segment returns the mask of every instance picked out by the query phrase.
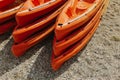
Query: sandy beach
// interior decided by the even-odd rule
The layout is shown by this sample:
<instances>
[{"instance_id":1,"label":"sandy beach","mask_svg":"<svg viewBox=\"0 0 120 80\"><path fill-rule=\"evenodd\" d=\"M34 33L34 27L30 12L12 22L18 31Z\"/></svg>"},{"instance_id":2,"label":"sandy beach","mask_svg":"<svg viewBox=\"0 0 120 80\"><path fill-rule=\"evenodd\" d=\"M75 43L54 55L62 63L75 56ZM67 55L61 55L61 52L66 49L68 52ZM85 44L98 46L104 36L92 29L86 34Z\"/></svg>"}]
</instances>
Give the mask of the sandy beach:
<instances>
[{"instance_id":1,"label":"sandy beach","mask_svg":"<svg viewBox=\"0 0 120 80\"><path fill-rule=\"evenodd\" d=\"M0 80L120 80L120 0L110 0L110 3L108 7L107 11L104 15L99 26L99 27L94 35L86 47L75 56L65 63L60 70L59 70L55 72L51 69L50 60L51 55L52 51L52 43L53 35L50 36L35 46L25 53L25 55L19 58L15 58L11 52L11 50L10 49L13 43L13 39L12 38L11 33L7 33L3 35L0 35Z\"/></svg>"}]
</instances>

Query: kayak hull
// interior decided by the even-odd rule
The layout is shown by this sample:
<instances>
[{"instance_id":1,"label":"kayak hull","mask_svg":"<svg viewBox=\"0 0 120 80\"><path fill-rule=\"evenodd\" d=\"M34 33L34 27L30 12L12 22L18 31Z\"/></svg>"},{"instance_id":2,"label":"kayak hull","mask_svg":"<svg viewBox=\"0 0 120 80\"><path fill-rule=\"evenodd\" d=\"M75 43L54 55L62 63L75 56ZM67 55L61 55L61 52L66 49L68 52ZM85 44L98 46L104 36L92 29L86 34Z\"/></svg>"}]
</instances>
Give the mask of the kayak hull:
<instances>
[{"instance_id":1,"label":"kayak hull","mask_svg":"<svg viewBox=\"0 0 120 80\"><path fill-rule=\"evenodd\" d=\"M55 23L57 15L61 12L62 8L68 3L66 3L59 8L59 9L54 12L52 13L54 14L52 14L46 18L45 17L45 22L43 19L42 21L44 22L46 23L43 23L48 25L46 26L44 26L40 24L42 23L40 19L40 22L39 22L34 25L38 24L40 25L35 27L29 26L26 28L30 34L26 35L26 34L25 35L26 36L22 37L19 36L21 35L22 36L21 34L19 35L16 34L13 32L14 40L16 38L16 41L15 43L13 46L12 46L11 50L13 54L17 57L19 57L23 55L27 50L38 43L46 37L51 33L52 33L55 27L54 23ZM24 38L24 40L19 40L21 41L17 40L18 39L22 39L20 38ZM41 26L44 28L42 29L41 30ZM27 37L26 40L24 37ZM25 31L24 33L25 33L27 32ZM16 35L17 35L17 37L15 36ZM18 42L20 43L17 43L16 42ZM52 19L52 23L51 21ZM23 34L23 35L25 34L21 33ZM19 28L18 29L19 31ZM34 28L36 29L33 29ZM30 29L32 30L29 30ZM33 33L30 33L31 32Z\"/></svg>"},{"instance_id":2,"label":"kayak hull","mask_svg":"<svg viewBox=\"0 0 120 80\"><path fill-rule=\"evenodd\" d=\"M55 34L56 38L58 41L61 40L66 37L69 33L78 28L84 24L88 21L94 16L101 6L103 2L103 0L94 0L97 2L91 3L88 4L91 5L92 6L88 6L88 7L85 11L83 7L83 10L80 10L82 9L78 10L77 9L78 9L75 5L75 8L73 5L73 10L72 9L71 15L74 14L76 14L77 15L70 16L69 15L71 14L67 14L70 13L69 9L71 9L70 7L64 8L62 12L58 17L58 21L56 23ZM82 5L78 3L80 2L80 3L83 1L80 1L75 4L77 5ZM72 0L68 3L71 4L72 2L71 3ZM88 3L89 2L84 2L87 3L86 5L86 7ZM74 9L75 11L76 9L77 11L76 13L74 11ZM79 11L79 14L77 13Z\"/></svg>"},{"instance_id":3,"label":"kayak hull","mask_svg":"<svg viewBox=\"0 0 120 80\"><path fill-rule=\"evenodd\" d=\"M103 7L101 5L101 7L92 19L91 19L79 28L76 28L78 29L74 31L62 40L61 41L57 41L55 37L55 39L53 45L53 50L56 56L59 56L64 50L65 52L65 49L72 45L83 38L85 36L86 36L87 33L92 29L96 22L101 16ZM74 25L73 27L75 27Z\"/></svg>"},{"instance_id":4,"label":"kayak hull","mask_svg":"<svg viewBox=\"0 0 120 80\"><path fill-rule=\"evenodd\" d=\"M36 32L44 28L46 28L46 26L54 22L55 21L57 16L66 4L65 4L62 6L57 10L56 11L49 14L45 16L44 16L41 18L32 23L25 26L21 28L18 27L20 26L16 27L16 28L13 33L12 35L14 39L15 43L19 43L23 41Z\"/></svg>"},{"instance_id":5,"label":"kayak hull","mask_svg":"<svg viewBox=\"0 0 120 80\"><path fill-rule=\"evenodd\" d=\"M8 21L2 24L0 24L0 35L5 33L6 32L7 32L12 29L14 29L14 28L16 25L17 24L15 20L14 19L9 21Z\"/></svg>"},{"instance_id":6,"label":"kayak hull","mask_svg":"<svg viewBox=\"0 0 120 80\"><path fill-rule=\"evenodd\" d=\"M52 55L52 59L51 66L52 64L52 69L56 71L57 70L61 67L64 62L68 60L74 56L81 50L82 50L91 38L97 28L98 24L99 26L99 21L101 20L98 20L96 24L93 28L84 38L73 45L67 50L65 51L67 52L63 52L60 56L57 57L53 54L55 54L53 51Z\"/></svg>"},{"instance_id":7,"label":"kayak hull","mask_svg":"<svg viewBox=\"0 0 120 80\"><path fill-rule=\"evenodd\" d=\"M51 11L53 11L57 9L67 1L67 0L62 1L64 0L57 0L51 3L52 4L48 4L45 6L41 7L41 5L37 6L34 6L36 5L31 2L33 0L28 0L28 2L27 0L23 6L16 15L16 19L19 26L24 26L29 23L33 21L39 17L40 17L50 12Z\"/></svg>"},{"instance_id":8,"label":"kayak hull","mask_svg":"<svg viewBox=\"0 0 120 80\"><path fill-rule=\"evenodd\" d=\"M101 18L103 14L106 9L107 5L109 1L110 0L105 0L102 5L100 9L99 10L96 15L98 16L95 22L96 22L93 26L84 37L81 37L83 38L78 40L73 44L72 44L66 48L63 52L60 52L60 54L58 54L60 56L57 56L57 53L55 53L54 49L53 51L51 59L51 63L52 69L56 71L57 70L62 66L62 64L74 56L81 50L83 49L90 40L94 34L96 30L97 29L100 22ZM53 48L55 44L57 44L56 40L57 42L57 40L55 35L53 43ZM82 32L80 31L76 29L76 30L75 29L76 35L78 33L78 34ZM73 34L71 38L71 35L70 36L71 39L72 37L76 36L75 33L74 36ZM80 32L76 32L76 31L79 31ZM63 42L59 43L62 44L62 43ZM61 47L60 47L58 48L63 48Z\"/></svg>"},{"instance_id":9,"label":"kayak hull","mask_svg":"<svg viewBox=\"0 0 120 80\"><path fill-rule=\"evenodd\" d=\"M22 5L23 2L19 3L16 3L16 6L15 3L12 5L11 6L0 9L0 24L5 22L6 21L11 19L15 17L15 15L23 4ZM9 0L9 1L10 1L11 0Z\"/></svg>"},{"instance_id":10,"label":"kayak hull","mask_svg":"<svg viewBox=\"0 0 120 80\"><path fill-rule=\"evenodd\" d=\"M35 45L45 38L54 30L54 26L48 26L50 27L46 28L40 32L35 35L20 43L12 45L12 46L11 50L14 55L14 56L18 57L22 56L25 52L33 46Z\"/></svg>"},{"instance_id":11,"label":"kayak hull","mask_svg":"<svg viewBox=\"0 0 120 80\"><path fill-rule=\"evenodd\" d=\"M0 9L5 7L15 2L15 0L0 0Z\"/></svg>"}]
</instances>

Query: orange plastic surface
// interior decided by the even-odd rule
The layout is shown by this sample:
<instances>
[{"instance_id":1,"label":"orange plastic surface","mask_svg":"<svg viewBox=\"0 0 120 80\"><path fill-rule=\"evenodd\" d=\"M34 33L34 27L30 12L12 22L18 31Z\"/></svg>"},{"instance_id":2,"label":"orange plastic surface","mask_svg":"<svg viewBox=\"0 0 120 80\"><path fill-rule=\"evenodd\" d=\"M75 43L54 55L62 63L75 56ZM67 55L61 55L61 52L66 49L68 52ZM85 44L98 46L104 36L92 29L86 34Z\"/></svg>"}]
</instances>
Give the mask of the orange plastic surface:
<instances>
[{"instance_id":1,"label":"orange plastic surface","mask_svg":"<svg viewBox=\"0 0 120 80\"><path fill-rule=\"evenodd\" d=\"M20 2L16 2L10 5L3 8L0 8L0 24L5 22L6 21L11 19L15 17L15 15L18 11L22 5L23 2L22 1ZM4 0L8 2L12 0Z\"/></svg>"},{"instance_id":2,"label":"orange plastic surface","mask_svg":"<svg viewBox=\"0 0 120 80\"><path fill-rule=\"evenodd\" d=\"M55 34L56 38L58 41L63 39L66 36L72 31L79 27L91 19L96 13L101 6L104 0L95 0L94 2L90 3L86 1L82 0L70 0L68 5L64 8L62 12L59 16L57 20L58 20L56 23Z\"/></svg>"},{"instance_id":3,"label":"orange plastic surface","mask_svg":"<svg viewBox=\"0 0 120 80\"><path fill-rule=\"evenodd\" d=\"M0 0L0 8L6 7L7 6L13 3L14 3L15 0Z\"/></svg>"},{"instance_id":4,"label":"orange plastic surface","mask_svg":"<svg viewBox=\"0 0 120 80\"><path fill-rule=\"evenodd\" d=\"M79 28L76 28L78 29L74 31L62 40L58 41L55 39L57 38L55 38L53 46L53 50L55 55L58 56L63 52L65 51L65 49L72 45L83 38L85 36L87 35L85 34L89 34L88 33L94 26L97 20L101 17L102 13L102 8L103 10L102 6L99 10L92 19L91 19Z\"/></svg>"},{"instance_id":5,"label":"orange plastic surface","mask_svg":"<svg viewBox=\"0 0 120 80\"><path fill-rule=\"evenodd\" d=\"M66 4L64 4L64 5L59 8L59 9L54 12L50 13L45 16L44 16L41 18L32 23L25 26L21 28L19 28L19 26L15 28L15 29L12 35L14 39L15 43L19 43L23 41L36 32L44 28L51 23L54 22L57 16L61 11Z\"/></svg>"},{"instance_id":6,"label":"orange plastic surface","mask_svg":"<svg viewBox=\"0 0 120 80\"><path fill-rule=\"evenodd\" d=\"M14 19L9 21L8 21L2 24L0 24L0 34L3 34L8 31L14 28L16 25L17 24L15 20Z\"/></svg>"},{"instance_id":7,"label":"orange plastic surface","mask_svg":"<svg viewBox=\"0 0 120 80\"><path fill-rule=\"evenodd\" d=\"M16 15L16 19L19 26L24 26L33 21L37 19L37 18L42 16L45 15L51 11L53 11L57 9L64 4L67 0L27 0L25 3Z\"/></svg>"},{"instance_id":8,"label":"orange plastic surface","mask_svg":"<svg viewBox=\"0 0 120 80\"><path fill-rule=\"evenodd\" d=\"M64 62L68 60L74 56L81 50L82 50L89 41L93 35L97 28L99 24L101 17L99 17L98 18L95 25L94 26L88 33L87 35L77 42L70 46L69 45L69 49L68 47L64 52L63 51L61 55L57 56L55 54L53 50L52 57L52 62L51 63L53 70L57 70L61 67ZM102 16L103 13L106 9L107 5L109 1L110 0L105 0L101 7L102 9L100 13L102 13L101 16Z\"/></svg>"},{"instance_id":9,"label":"orange plastic surface","mask_svg":"<svg viewBox=\"0 0 120 80\"><path fill-rule=\"evenodd\" d=\"M33 36L22 42L18 44L14 44L11 49L11 50L14 55L14 56L18 57L22 56L25 52L33 46L40 42L42 40L46 37L54 30L54 26L48 26L50 27L46 28L40 32Z\"/></svg>"}]
</instances>

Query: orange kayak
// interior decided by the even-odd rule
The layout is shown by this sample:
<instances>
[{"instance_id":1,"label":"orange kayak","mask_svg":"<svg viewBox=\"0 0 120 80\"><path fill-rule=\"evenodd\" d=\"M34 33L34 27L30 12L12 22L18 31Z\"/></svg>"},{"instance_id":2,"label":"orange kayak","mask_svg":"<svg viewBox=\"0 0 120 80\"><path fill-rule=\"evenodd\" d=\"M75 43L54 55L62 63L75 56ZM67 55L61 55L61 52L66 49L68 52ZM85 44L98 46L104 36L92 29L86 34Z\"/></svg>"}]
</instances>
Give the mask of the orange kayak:
<instances>
[{"instance_id":1,"label":"orange kayak","mask_svg":"<svg viewBox=\"0 0 120 80\"><path fill-rule=\"evenodd\" d=\"M6 7L7 6L15 2L15 0L0 0L0 8Z\"/></svg>"},{"instance_id":2,"label":"orange kayak","mask_svg":"<svg viewBox=\"0 0 120 80\"><path fill-rule=\"evenodd\" d=\"M64 4L67 0L27 0L24 5L23 5L19 11L16 15L16 19L19 26L24 26L29 23L37 19L39 19L37 18L47 14L48 13L52 11L53 12L54 11Z\"/></svg>"},{"instance_id":3,"label":"orange kayak","mask_svg":"<svg viewBox=\"0 0 120 80\"><path fill-rule=\"evenodd\" d=\"M66 36L72 31L76 29L91 19L96 13L101 6L104 0L91 0L93 1L87 0L69 0L69 2L67 6L66 6L58 17L56 24L55 33L56 38L58 41L63 39Z\"/></svg>"},{"instance_id":4,"label":"orange kayak","mask_svg":"<svg viewBox=\"0 0 120 80\"><path fill-rule=\"evenodd\" d=\"M99 10L92 19L91 19L79 28L76 28L78 29L74 31L62 40L58 41L57 42L56 37L53 44L53 47L54 55L59 56L61 53L65 51L65 49L72 45L83 38L83 37L87 35L89 31L93 28L95 24L98 19L98 17L99 19L102 13L102 8L103 10L102 6Z\"/></svg>"},{"instance_id":5,"label":"orange kayak","mask_svg":"<svg viewBox=\"0 0 120 80\"><path fill-rule=\"evenodd\" d=\"M13 33L12 35L14 39L15 43L19 43L23 41L36 32L44 28L46 28L46 26L53 22L55 22L55 20L57 16L61 11L63 8L67 3L65 4L59 8L59 9L54 12L50 13L43 17L30 24L27 25L21 28L19 26L17 27L16 28Z\"/></svg>"},{"instance_id":6,"label":"orange kayak","mask_svg":"<svg viewBox=\"0 0 120 80\"><path fill-rule=\"evenodd\" d=\"M94 33L94 32L97 28L98 25L100 21L99 19L96 24L92 30L80 41L73 45L67 50L65 51L67 52L63 52L60 56L57 57L53 54L55 54L53 51L52 56L52 63L51 63L53 70L58 70L64 62L76 55L80 50L84 48L84 47L90 39Z\"/></svg>"},{"instance_id":7,"label":"orange kayak","mask_svg":"<svg viewBox=\"0 0 120 80\"><path fill-rule=\"evenodd\" d=\"M59 8L59 9L49 16L46 16L44 20L44 17L42 21L42 19L37 21L39 23L34 24L33 22L33 24L37 26L29 26L24 28L28 30L28 33L21 28L23 32L23 33L27 33L29 35L24 34L20 36L27 35L23 37L19 37L19 39L23 38L27 36L28 37L23 41L21 42L20 40L20 43L16 43L12 46L11 50L16 57L20 57L21 56L30 48L35 45L42 40L47 36L54 30L55 26L53 25L55 22L56 17L55 19L55 17L60 13L63 8L67 3L64 4L64 5ZM47 25L48 23L47 27L45 26L46 25L42 26L46 28L41 29L41 26L44 24L46 23ZM18 37L16 39L17 42L19 42ZM48 22L52 19L53 19L51 23ZM34 31L34 34L29 32L31 32L31 29L33 33ZM35 31L38 29L39 29L39 31ZM15 29L16 31L18 30L16 29ZM44 21L45 23L43 23ZM16 28L18 28L17 26ZM32 36L29 36L30 35Z\"/></svg>"},{"instance_id":8,"label":"orange kayak","mask_svg":"<svg viewBox=\"0 0 120 80\"><path fill-rule=\"evenodd\" d=\"M13 19L11 20L10 20L4 23L0 24L0 35L3 34L8 31L14 28L16 25L17 24L15 20Z\"/></svg>"},{"instance_id":9,"label":"orange kayak","mask_svg":"<svg viewBox=\"0 0 120 80\"><path fill-rule=\"evenodd\" d=\"M11 4L7 6L0 8L0 24L15 17L16 12L17 14L18 8L19 10L22 5L23 1L19 1L21 2L14 2ZM13 0L4 0L7 1L9 3L11 1L12 3ZM2 4L1 2L0 6Z\"/></svg>"},{"instance_id":10,"label":"orange kayak","mask_svg":"<svg viewBox=\"0 0 120 80\"><path fill-rule=\"evenodd\" d=\"M109 0L105 0L101 7L102 9L100 13L101 13L101 16L97 18L97 20L93 27L92 28L87 34L88 35L86 35L80 40L75 43L67 48L63 53L62 51L62 54L58 56L57 57L54 52L53 50L52 57L52 62L51 63L53 70L57 70L61 67L64 62L68 60L72 57L76 55L78 52L84 48L91 38L96 30L98 26L103 13L105 10L107 6ZM55 39L54 40L55 42Z\"/></svg>"},{"instance_id":11,"label":"orange kayak","mask_svg":"<svg viewBox=\"0 0 120 80\"><path fill-rule=\"evenodd\" d=\"M11 50L14 55L14 56L19 57L23 55L27 50L38 43L51 33L54 29L54 26L50 25L48 27L38 33L24 41L18 44L14 44L11 49Z\"/></svg>"}]
</instances>

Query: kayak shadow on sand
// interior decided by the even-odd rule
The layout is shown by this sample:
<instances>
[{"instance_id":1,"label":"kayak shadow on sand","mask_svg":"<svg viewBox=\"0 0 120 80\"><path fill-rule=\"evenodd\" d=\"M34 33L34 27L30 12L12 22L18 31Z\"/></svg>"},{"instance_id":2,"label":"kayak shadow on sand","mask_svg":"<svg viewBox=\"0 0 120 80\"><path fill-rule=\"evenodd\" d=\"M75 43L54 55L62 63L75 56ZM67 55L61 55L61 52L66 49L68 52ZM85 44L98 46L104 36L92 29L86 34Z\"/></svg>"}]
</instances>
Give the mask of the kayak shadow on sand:
<instances>
[{"instance_id":1,"label":"kayak shadow on sand","mask_svg":"<svg viewBox=\"0 0 120 80\"><path fill-rule=\"evenodd\" d=\"M12 32L7 32L7 33L0 35L0 44L4 41L8 39L10 37L11 33Z\"/></svg>"},{"instance_id":2,"label":"kayak shadow on sand","mask_svg":"<svg viewBox=\"0 0 120 80\"><path fill-rule=\"evenodd\" d=\"M0 76L4 75L6 73L11 71L17 67L19 65L23 63L27 60L39 50L39 48L40 48L44 45L44 41L40 42L41 43L33 47L29 50L22 56L20 58L16 58L12 53L11 51L11 47L13 44L14 43L12 37L10 35L6 34L4 36L3 34L0 38L1 40L0 45L2 43L3 44L0 50ZM1 42L5 41L3 40L7 40L7 42L5 44Z\"/></svg>"},{"instance_id":3,"label":"kayak shadow on sand","mask_svg":"<svg viewBox=\"0 0 120 80\"><path fill-rule=\"evenodd\" d=\"M53 80L58 77L63 73L68 70L68 69L70 66L71 65L75 62L79 62L78 59L79 55L80 57L82 53L82 51L81 51L75 56L66 62L65 61L65 65L64 63L61 68L57 71L53 71L51 65L51 61L52 49L52 45L51 41L53 40L48 40L46 44L44 45L44 49L43 47L39 54L35 62L34 62L32 67L31 68L29 73L27 77L27 80Z\"/></svg>"},{"instance_id":4,"label":"kayak shadow on sand","mask_svg":"<svg viewBox=\"0 0 120 80\"><path fill-rule=\"evenodd\" d=\"M11 47L13 43L13 39L11 38L10 37L7 43L8 44L5 44L3 48L0 52L0 76L4 75L9 72L10 74L12 70L13 71L20 71L15 69L20 65L20 66L24 64L21 63L25 63L27 66L32 65L32 66L27 68L29 68L29 71L27 75L27 79L30 80L36 80L36 77L39 80L46 80L53 79L53 80L58 77L63 73L68 70L68 69L74 62L78 62L78 57L81 56L82 52L81 50L76 56L75 56L63 64L63 66L57 71L53 71L51 67L51 61L52 45L53 35L50 36L39 43L26 52L22 57L18 58L14 57L11 51ZM27 61L32 58L33 58L34 54L36 56L37 54L37 58L35 60L31 60L34 62L32 64L30 60L30 63L26 63L26 59ZM22 69L23 68L19 69L22 70ZM23 72L25 72L24 70Z\"/></svg>"}]
</instances>

